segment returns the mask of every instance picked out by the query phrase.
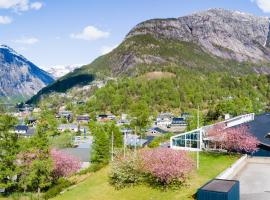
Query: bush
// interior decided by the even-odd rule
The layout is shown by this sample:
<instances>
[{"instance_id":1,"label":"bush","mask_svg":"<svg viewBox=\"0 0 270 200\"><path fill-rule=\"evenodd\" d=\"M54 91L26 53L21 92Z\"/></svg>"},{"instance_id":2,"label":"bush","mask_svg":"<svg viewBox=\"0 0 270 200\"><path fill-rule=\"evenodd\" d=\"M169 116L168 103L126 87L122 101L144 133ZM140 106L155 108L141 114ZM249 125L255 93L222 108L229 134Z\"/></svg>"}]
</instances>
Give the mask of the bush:
<instances>
[{"instance_id":1,"label":"bush","mask_svg":"<svg viewBox=\"0 0 270 200\"><path fill-rule=\"evenodd\" d=\"M66 188L67 188L74 184L66 179L62 178L60 178L55 185L48 190L44 195L44 199L48 199L52 198L56 196Z\"/></svg>"},{"instance_id":2,"label":"bush","mask_svg":"<svg viewBox=\"0 0 270 200\"><path fill-rule=\"evenodd\" d=\"M116 188L120 188L136 184L142 182L151 183L152 187L154 182L155 185L168 186L175 185L179 186L183 184L192 170L194 165L193 161L186 152L182 151L178 151L166 148L158 148L154 149L141 150L136 154L138 155L130 154L125 157L117 157L112 164L112 170L110 174L110 183L116 187Z\"/></svg>"},{"instance_id":3,"label":"bush","mask_svg":"<svg viewBox=\"0 0 270 200\"><path fill-rule=\"evenodd\" d=\"M141 162L139 157L132 154L128 154L125 158L123 157L116 157L113 163L112 164L112 168L110 174L110 183L116 187L116 188L120 188L136 184L142 181L143 179L143 174L140 169Z\"/></svg>"},{"instance_id":4,"label":"bush","mask_svg":"<svg viewBox=\"0 0 270 200\"><path fill-rule=\"evenodd\" d=\"M155 149L143 150L140 154L143 163L142 170L150 176L149 180L154 181L158 184L165 185L175 184L180 185L185 182L185 181L192 170L194 165L193 161L185 151L177 151L172 149L166 148L157 148Z\"/></svg>"}]
</instances>

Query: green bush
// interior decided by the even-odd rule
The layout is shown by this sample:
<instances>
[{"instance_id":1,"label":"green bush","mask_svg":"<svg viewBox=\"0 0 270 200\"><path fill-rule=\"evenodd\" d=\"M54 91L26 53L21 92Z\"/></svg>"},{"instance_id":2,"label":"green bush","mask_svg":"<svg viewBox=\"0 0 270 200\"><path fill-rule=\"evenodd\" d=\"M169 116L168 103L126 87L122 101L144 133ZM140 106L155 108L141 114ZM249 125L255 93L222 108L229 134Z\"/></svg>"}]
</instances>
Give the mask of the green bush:
<instances>
[{"instance_id":1,"label":"green bush","mask_svg":"<svg viewBox=\"0 0 270 200\"><path fill-rule=\"evenodd\" d=\"M143 173L140 170L140 162L141 164L139 157L134 154L135 153L131 153L126 156L126 158L120 157L116 157L112 165L111 171L109 176L110 178L110 183L114 186L119 189L128 186L134 185L139 183L143 181L144 177Z\"/></svg>"},{"instance_id":2,"label":"green bush","mask_svg":"<svg viewBox=\"0 0 270 200\"><path fill-rule=\"evenodd\" d=\"M62 178L60 178L55 185L48 190L44 195L44 199L49 199L55 197L57 195L66 188L70 187L73 183L66 179Z\"/></svg>"}]
</instances>

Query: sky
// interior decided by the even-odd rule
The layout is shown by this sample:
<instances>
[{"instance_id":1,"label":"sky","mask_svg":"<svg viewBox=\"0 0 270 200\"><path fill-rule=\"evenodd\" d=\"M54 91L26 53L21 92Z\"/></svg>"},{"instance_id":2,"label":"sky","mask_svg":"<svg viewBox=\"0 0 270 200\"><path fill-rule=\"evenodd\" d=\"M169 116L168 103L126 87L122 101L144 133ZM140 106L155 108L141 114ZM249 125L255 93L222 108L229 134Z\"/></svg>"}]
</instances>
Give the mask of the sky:
<instances>
[{"instance_id":1,"label":"sky","mask_svg":"<svg viewBox=\"0 0 270 200\"><path fill-rule=\"evenodd\" d=\"M0 0L0 43L8 45L40 67L49 67L61 65L88 64L99 56L108 52L121 43L124 39L126 34L137 24L145 20L156 18L167 18L178 17L212 8L222 8L241 11L254 14L260 16L270 16L270 0Z\"/></svg>"}]
</instances>

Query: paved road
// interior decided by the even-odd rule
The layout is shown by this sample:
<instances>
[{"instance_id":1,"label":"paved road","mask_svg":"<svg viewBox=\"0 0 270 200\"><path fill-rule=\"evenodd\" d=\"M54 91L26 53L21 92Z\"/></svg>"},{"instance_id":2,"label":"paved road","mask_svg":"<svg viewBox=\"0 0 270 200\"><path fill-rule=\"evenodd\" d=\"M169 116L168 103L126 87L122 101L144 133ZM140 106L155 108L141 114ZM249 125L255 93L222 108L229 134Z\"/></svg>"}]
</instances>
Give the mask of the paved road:
<instances>
[{"instance_id":1,"label":"paved road","mask_svg":"<svg viewBox=\"0 0 270 200\"><path fill-rule=\"evenodd\" d=\"M245 166L245 167L241 172L241 173L236 176L235 179L238 179L240 182L240 186L241 200L270 200L270 164L249 163Z\"/></svg>"}]
</instances>

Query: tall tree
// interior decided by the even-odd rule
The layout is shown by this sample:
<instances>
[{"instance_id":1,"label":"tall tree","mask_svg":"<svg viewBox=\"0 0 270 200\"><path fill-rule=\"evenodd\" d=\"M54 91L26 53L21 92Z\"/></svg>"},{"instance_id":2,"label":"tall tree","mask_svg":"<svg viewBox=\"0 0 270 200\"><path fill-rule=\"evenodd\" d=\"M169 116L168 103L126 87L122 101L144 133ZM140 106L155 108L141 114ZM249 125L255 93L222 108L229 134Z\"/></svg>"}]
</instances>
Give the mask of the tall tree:
<instances>
[{"instance_id":1,"label":"tall tree","mask_svg":"<svg viewBox=\"0 0 270 200\"><path fill-rule=\"evenodd\" d=\"M0 115L0 188L5 188L3 189L10 190L16 184L15 179L16 176L18 171L18 168L15 161L16 161L16 155L17 157L19 147L18 142L18 138L17 134L13 131L12 130L17 121L14 117L7 115Z\"/></svg>"},{"instance_id":2,"label":"tall tree","mask_svg":"<svg viewBox=\"0 0 270 200\"><path fill-rule=\"evenodd\" d=\"M52 181L52 172L53 168L49 153L49 141L47 131L51 130L48 125L48 122L44 120L40 120L37 127L35 135L34 135L26 146L20 157L21 163L22 172L20 175L19 186L25 191L29 190L31 191L35 190L39 193L41 190L50 186Z\"/></svg>"}]
</instances>

